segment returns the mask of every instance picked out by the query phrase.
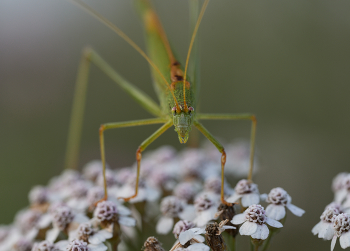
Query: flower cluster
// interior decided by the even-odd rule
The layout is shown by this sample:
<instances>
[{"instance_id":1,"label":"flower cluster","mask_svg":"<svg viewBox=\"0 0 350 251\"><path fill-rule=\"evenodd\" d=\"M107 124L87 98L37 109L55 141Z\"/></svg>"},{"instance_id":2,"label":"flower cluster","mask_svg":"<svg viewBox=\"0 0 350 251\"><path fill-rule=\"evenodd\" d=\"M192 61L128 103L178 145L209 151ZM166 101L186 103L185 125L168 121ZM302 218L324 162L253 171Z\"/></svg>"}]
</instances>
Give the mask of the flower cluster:
<instances>
[{"instance_id":1,"label":"flower cluster","mask_svg":"<svg viewBox=\"0 0 350 251\"><path fill-rule=\"evenodd\" d=\"M332 240L331 245L331 250L333 251L336 243L337 238L339 237L340 245L343 249L350 247L350 173L339 173L333 180L332 185L332 189L334 193L334 201L325 207L325 209L320 217L321 221L312 228L312 233L325 240Z\"/></svg>"},{"instance_id":2,"label":"flower cluster","mask_svg":"<svg viewBox=\"0 0 350 251\"><path fill-rule=\"evenodd\" d=\"M171 250L207 250L211 248L217 250L225 250L227 246L221 234L225 231L230 238L236 238L238 232L242 235L249 235L254 240L263 241L276 232L274 228L281 228L287 208L295 215L300 216L305 212L291 203L291 198L283 188L274 188L268 195L259 193L258 185L249 180L241 179L243 170L247 171L249 164L249 151L248 144L230 144L227 150L228 165L226 169L230 175L230 180L224 182L223 190L226 203L222 203L221 198L222 184L220 163L220 155L216 149L208 146L203 149L186 149L180 153L168 146L146 153L142 160L142 165L137 196L127 202L119 197L128 197L134 194L136 182L136 166L129 168L113 169L107 166L105 181L102 172L102 165L100 161L93 161L84 166L82 172L67 170L50 181L47 186L36 186L29 193L29 207L22 210L16 215L14 223L8 226L0 226L0 251L43 251L72 250L91 251L120 250L140 250L138 239L146 233L153 231L160 235L165 235L173 231L176 240ZM144 250L164 250L156 237L149 237L144 244ZM343 218L337 220L339 227L336 233L347 231ZM104 182L106 182L108 195L105 197ZM265 211L262 205L264 201L268 203ZM231 187L232 181L238 182ZM323 217L328 220L330 215Z\"/></svg>"}]
</instances>

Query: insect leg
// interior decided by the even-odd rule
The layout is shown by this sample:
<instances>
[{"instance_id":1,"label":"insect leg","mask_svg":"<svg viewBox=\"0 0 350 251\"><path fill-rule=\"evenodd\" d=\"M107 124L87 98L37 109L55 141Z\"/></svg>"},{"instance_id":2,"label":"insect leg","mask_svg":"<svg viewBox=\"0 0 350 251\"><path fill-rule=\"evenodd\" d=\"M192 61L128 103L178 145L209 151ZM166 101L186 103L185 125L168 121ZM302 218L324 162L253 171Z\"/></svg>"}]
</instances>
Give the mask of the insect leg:
<instances>
[{"instance_id":1,"label":"insect leg","mask_svg":"<svg viewBox=\"0 0 350 251\"><path fill-rule=\"evenodd\" d=\"M171 125L164 130L155 137L153 139L152 136L153 136L162 129L166 125L168 125L167 119L157 118L153 118L155 119L151 119L132 121L125 122L109 123L103 124L100 126L99 133L100 143L101 159L103 166L103 170L104 188L105 196L103 200L106 200L108 197L107 189L106 174L106 162L105 157L104 136L104 132L105 130L118 128L127 127L138 126L143 125L158 124L162 123L167 122L166 124L161 127L158 131L147 139L143 144L148 140L150 140L150 141L146 146L149 144L162 133L171 126ZM138 185L139 169L139 159L138 162L138 170L137 175L136 190L136 194L137 192ZM142 145L138 148L140 149ZM141 161L141 156L140 159Z\"/></svg>"},{"instance_id":2,"label":"insect leg","mask_svg":"<svg viewBox=\"0 0 350 251\"><path fill-rule=\"evenodd\" d=\"M221 202L225 204L230 206L232 204L227 202L226 202L224 198L224 169L226 161L226 154L224 148L221 144L221 143L217 141L211 133L200 123L196 120L194 120L194 124L201 133L212 142L222 155L221 158Z\"/></svg>"},{"instance_id":3,"label":"insect leg","mask_svg":"<svg viewBox=\"0 0 350 251\"><path fill-rule=\"evenodd\" d=\"M252 114L197 114L197 119L200 120L251 120L252 122L251 132L250 143L250 167L248 175L248 180L252 181L252 177L254 161L255 140L256 132L256 127L257 123L256 116Z\"/></svg>"},{"instance_id":4,"label":"insect leg","mask_svg":"<svg viewBox=\"0 0 350 251\"><path fill-rule=\"evenodd\" d=\"M87 87L90 64L92 62L114 81L135 100L150 113L158 117L162 114L160 107L148 96L140 90L124 79L115 71L91 48L84 48L80 62L78 74L76 82L75 92L69 128L68 139L66 150L65 168L76 168L78 163L79 149L84 110L85 106L86 92Z\"/></svg>"},{"instance_id":5,"label":"insect leg","mask_svg":"<svg viewBox=\"0 0 350 251\"><path fill-rule=\"evenodd\" d=\"M170 119L161 127L149 137L141 143L136 152L137 168L137 172L135 188L135 194L132 196L124 198L120 198L125 200L123 201L128 201L133 198L135 198L138 194L138 188L140 172L140 168L142 156L142 153L146 148L149 145L162 134L173 125L173 123L172 119Z\"/></svg>"}]
</instances>

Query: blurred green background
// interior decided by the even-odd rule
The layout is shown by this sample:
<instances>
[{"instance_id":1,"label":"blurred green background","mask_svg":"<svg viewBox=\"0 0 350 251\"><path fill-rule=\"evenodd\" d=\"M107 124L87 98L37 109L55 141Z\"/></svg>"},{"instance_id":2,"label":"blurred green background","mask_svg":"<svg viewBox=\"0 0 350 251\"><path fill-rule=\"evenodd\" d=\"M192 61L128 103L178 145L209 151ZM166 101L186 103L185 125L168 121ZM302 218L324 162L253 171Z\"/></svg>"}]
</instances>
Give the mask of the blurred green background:
<instances>
[{"instance_id":1,"label":"blurred green background","mask_svg":"<svg viewBox=\"0 0 350 251\"><path fill-rule=\"evenodd\" d=\"M285 0L253 1L242 0L211 1L200 28L201 83L200 98L202 112L256 113L258 120L257 143L261 168L255 178L261 192L269 192L273 187L282 186L293 198L293 203L307 211L301 219L289 214L285 227L274 241L270 250L328 250L331 242L324 242L311 234L311 229L318 221L325 206L332 201L331 180L338 172L349 171L350 79L350 1L319 1ZM144 59L113 32L76 7L63 0L1 0L0 6L0 222L6 224L11 223L16 212L28 204L27 195L30 188L37 184L46 184L48 180L62 171L68 125L78 63L83 46L90 45L127 79L156 99L152 89L149 67ZM83 134L81 164L99 157L98 128L101 123L147 118L151 117L96 68L92 66ZM188 17L188 0L159 0L154 3L173 46L183 63L189 46ZM130 166L134 161L135 151L140 143L155 130L157 126L107 131L106 136L107 160L112 167ZM129 1L89 1L88 3L122 29L138 44L144 49L142 26ZM250 122L206 122L204 123L212 133L226 142L238 138L249 139ZM148 148L153 149L167 143L182 150L174 130L170 130Z\"/></svg>"}]
</instances>

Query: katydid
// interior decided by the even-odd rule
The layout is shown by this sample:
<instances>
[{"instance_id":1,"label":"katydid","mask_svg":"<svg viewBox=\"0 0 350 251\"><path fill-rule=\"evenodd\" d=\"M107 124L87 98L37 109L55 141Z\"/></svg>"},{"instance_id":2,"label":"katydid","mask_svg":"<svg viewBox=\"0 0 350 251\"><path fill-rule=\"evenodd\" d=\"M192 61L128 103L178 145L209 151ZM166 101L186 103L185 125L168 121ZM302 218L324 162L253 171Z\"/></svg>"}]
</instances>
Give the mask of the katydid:
<instances>
[{"instance_id":1,"label":"katydid","mask_svg":"<svg viewBox=\"0 0 350 251\"><path fill-rule=\"evenodd\" d=\"M256 117L252 114L207 114L197 113L196 106L196 85L198 85L196 76L187 77L188 66L192 48L196 54L197 43L195 37L209 0L205 0L198 14L198 0L190 0L191 13L195 13L192 24L193 32L184 68L174 55L159 19L151 4L146 0L136 0L137 7L145 28L148 55L144 52L121 30L86 4L80 0L70 0L114 31L143 56L151 66L154 86L159 100L159 104L155 102L147 95L123 78L91 48L84 49L79 68L68 138L66 158L66 168L75 168L77 163L84 109L86 87L88 82L89 63L92 62L114 81L148 112L157 117L150 119L102 124L99 129L100 145L104 179L106 163L104 141L104 132L110 129L155 124L163 124L160 128L140 144L136 152L137 170L135 193L132 197L122 198L127 201L137 196L142 153L151 143L172 126L175 127L180 143L186 143L188 139L192 126L196 127L204 136L212 142L221 154L221 201L226 204L224 197L224 170L226 159L226 155L223 145L198 121L203 120L248 120L252 122L251 132L250 169L248 175L248 180L252 179L256 125ZM105 199L107 199L107 185L104 181ZM198 69L198 60L194 60L194 70Z\"/></svg>"}]
</instances>

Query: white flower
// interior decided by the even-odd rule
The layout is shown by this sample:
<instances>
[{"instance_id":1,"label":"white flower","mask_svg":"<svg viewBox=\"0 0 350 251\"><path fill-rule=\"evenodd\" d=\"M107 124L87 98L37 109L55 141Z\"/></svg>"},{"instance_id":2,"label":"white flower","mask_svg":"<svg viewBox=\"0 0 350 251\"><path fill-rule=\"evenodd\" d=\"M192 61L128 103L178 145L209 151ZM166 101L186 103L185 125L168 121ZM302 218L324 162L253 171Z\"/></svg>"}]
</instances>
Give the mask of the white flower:
<instances>
[{"instance_id":1,"label":"white flower","mask_svg":"<svg viewBox=\"0 0 350 251\"><path fill-rule=\"evenodd\" d=\"M180 199L185 200L183 201L189 202L193 200L198 189L195 185L194 183L190 182L181 182L183 183L179 183L174 189L174 190L173 194Z\"/></svg>"},{"instance_id":2,"label":"white flower","mask_svg":"<svg viewBox=\"0 0 350 251\"><path fill-rule=\"evenodd\" d=\"M15 224L17 228L21 233L25 239L30 240L34 240L37 235L39 231L39 222L42 216L42 213L38 211L29 209L25 209L17 213L16 217L15 218Z\"/></svg>"},{"instance_id":3,"label":"white flower","mask_svg":"<svg viewBox=\"0 0 350 251\"><path fill-rule=\"evenodd\" d=\"M188 205L183 201L174 196L168 196L164 198L163 198L161 202L160 209L162 213L162 215L157 223L156 228L157 233L161 234L165 234L169 233L172 228L174 223L174 219L172 218L177 218L177 217L184 220L193 220L194 216L193 211L194 213L194 209L192 205Z\"/></svg>"},{"instance_id":4,"label":"white flower","mask_svg":"<svg viewBox=\"0 0 350 251\"><path fill-rule=\"evenodd\" d=\"M272 189L268 195L266 202L270 203L266 208L266 215L270 218L276 220L280 220L284 218L286 213L285 207L286 207L295 215L300 217L306 212L293 204L291 204L291 200L292 200L288 193L283 189L279 187L276 188Z\"/></svg>"},{"instance_id":5,"label":"white flower","mask_svg":"<svg viewBox=\"0 0 350 251\"><path fill-rule=\"evenodd\" d=\"M210 220L216 220L218 216L216 215L219 204L219 197L216 195L209 193L203 193L195 199L194 205L196 210L196 217L193 221L198 227L202 227L206 225Z\"/></svg>"},{"instance_id":6,"label":"white flower","mask_svg":"<svg viewBox=\"0 0 350 251\"><path fill-rule=\"evenodd\" d=\"M204 251L209 251L210 248L206 245L202 243L205 240L204 237L200 235L205 233L205 229L203 228L190 228L190 229L182 231L180 233L178 239L175 243L170 251L189 251L193 250ZM184 248L184 246L189 244L188 248ZM175 228L174 226L174 230L175 232Z\"/></svg>"},{"instance_id":7,"label":"white flower","mask_svg":"<svg viewBox=\"0 0 350 251\"><path fill-rule=\"evenodd\" d=\"M350 190L350 175L349 173L341 172L343 173L339 173L336 177L334 177L332 184L332 189L334 193L335 197L334 196L334 201L338 203L342 203L348 193L348 190Z\"/></svg>"},{"instance_id":8,"label":"white flower","mask_svg":"<svg viewBox=\"0 0 350 251\"><path fill-rule=\"evenodd\" d=\"M56 240L60 232L67 232L74 230L75 224L76 225L80 223L86 222L90 219L88 217L82 214L76 213L74 213L72 209L66 206L62 205L59 205L52 208L49 214L49 217L51 217L52 225L53 223L53 228L47 231L46 236L46 240L53 242Z\"/></svg>"},{"instance_id":9,"label":"white flower","mask_svg":"<svg viewBox=\"0 0 350 251\"><path fill-rule=\"evenodd\" d=\"M67 206L68 206L78 212L84 213L89 206L89 203L87 199L87 195L93 185L89 182L85 181L81 180L83 181L78 181L72 185L70 187L70 195L68 200L67 201Z\"/></svg>"},{"instance_id":10,"label":"white flower","mask_svg":"<svg viewBox=\"0 0 350 251\"><path fill-rule=\"evenodd\" d=\"M102 243L104 242L108 239L112 238L113 234L109 231L106 229L99 230L96 228L94 228L91 222L87 222L79 225L79 226L75 231L71 231L69 234L69 240L71 241L75 239L77 239L88 243L90 248L98 248L102 250L107 250L107 247Z\"/></svg>"},{"instance_id":11,"label":"white flower","mask_svg":"<svg viewBox=\"0 0 350 251\"><path fill-rule=\"evenodd\" d=\"M135 226L136 222L134 218L128 217L131 213L129 209L123 206L118 204L111 201L103 201L98 203L96 208L94 212L94 219L106 226L111 225L116 222L117 222L122 225L129 226Z\"/></svg>"},{"instance_id":12,"label":"white flower","mask_svg":"<svg viewBox=\"0 0 350 251\"><path fill-rule=\"evenodd\" d=\"M233 225L244 224L240 227L239 231L241 235L250 235L254 239L260 239L265 240L269 234L269 230L266 224L276 228L281 228L283 225L279 222L275 220L271 219L266 216L264 208L260 205L252 205L247 208L244 213L240 214L234 216L231 222Z\"/></svg>"},{"instance_id":13,"label":"white flower","mask_svg":"<svg viewBox=\"0 0 350 251\"><path fill-rule=\"evenodd\" d=\"M207 192L211 192L215 194L221 194L221 178L219 177L215 176L213 177L207 178L204 183L204 188ZM227 184L229 183L225 182L224 183L224 190L225 194L228 193L229 190L231 190L228 186Z\"/></svg>"},{"instance_id":14,"label":"white flower","mask_svg":"<svg viewBox=\"0 0 350 251\"><path fill-rule=\"evenodd\" d=\"M247 207L251 205L259 203L260 199L259 191L257 185L248 180L242 179L237 184L235 188L235 192L232 196L227 199L227 202L234 203L240 199L241 199L241 203L243 207Z\"/></svg>"},{"instance_id":15,"label":"white flower","mask_svg":"<svg viewBox=\"0 0 350 251\"><path fill-rule=\"evenodd\" d=\"M39 243L34 243L32 250L33 251L55 251L60 250L64 251L66 250L66 246L70 243L68 241L64 240L60 241L56 243L53 243L49 241L43 241Z\"/></svg>"},{"instance_id":16,"label":"white flower","mask_svg":"<svg viewBox=\"0 0 350 251\"><path fill-rule=\"evenodd\" d=\"M327 240L331 240L335 233L333 228L333 224L332 220L334 216L338 215L339 213L338 209L333 207L327 207L320 217L321 221L313 227L312 232L314 235L318 234L318 237Z\"/></svg>"},{"instance_id":17,"label":"white flower","mask_svg":"<svg viewBox=\"0 0 350 251\"><path fill-rule=\"evenodd\" d=\"M337 238L340 237L340 244L343 249L350 247L350 215L343 213L333 217L333 228L335 232L335 234L332 240L331 245L331 251L333 251Z\"/></svg>"},{"instance_id":18,"label":"white flower","mask_svg":"<svg viewBox=\"0 0 350 251\"><path fill-rule=\"evenodd\" d=\"M76 239L76 240L71 241L68 245L65 250L68 251L103 251L107 250L107 247L103 244L95 245L89 244L86 242L79 240Z\"/></svg>"}]
</instances>

